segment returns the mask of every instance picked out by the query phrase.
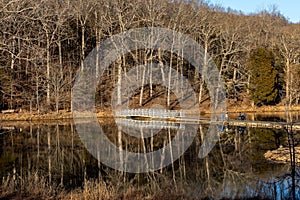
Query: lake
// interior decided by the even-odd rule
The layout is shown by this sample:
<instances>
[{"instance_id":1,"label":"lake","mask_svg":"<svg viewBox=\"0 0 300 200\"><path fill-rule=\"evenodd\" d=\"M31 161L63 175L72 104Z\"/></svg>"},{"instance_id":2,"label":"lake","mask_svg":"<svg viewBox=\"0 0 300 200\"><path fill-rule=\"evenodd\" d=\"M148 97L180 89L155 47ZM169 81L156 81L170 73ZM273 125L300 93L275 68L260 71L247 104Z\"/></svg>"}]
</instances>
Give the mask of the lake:
<instances>
[{"instance_id":1,"label":"lake","mask_svg":"<svg viewBox=\"0 0 300 200\"><path fill-rule=\"evenodd\" d=\"M99 123L110 142L123 151L139 153L156 151L170 143L182 127L186 130L196 129L195 136L182 155L177 159L171 157L171 163L158 169L143 173L123 172L114 169L114 166L108 166L98 160L109 158L116 159L116 149L106 149L104 154L98 154L85 147L93 145L100 138L83 138L78 132L78 128L74 124L73 120L28 122L23 121L15 122L2 122L0 133L0 176L3 185L8 178L17 182L18 179L23 180L30 176L43 177L48 184L58 185L69 192L85 186L87 180L97 180L109 185L120 194L128 194L129 188L140 188L143 192L141 198L151 197L160 199L168 197L191 199L202 199L206 198L219 199L239 199L243 198L274 199L292 199L293 180L291 176L291 167L289 163L283 164L270 162L264 158L264 153L277 148L281 145L288 146L287 134L284 130L255 128L229 127L227 131L223 133L210 153L204 158L198 158L200 147L208 130L208 125L193 125L173 123L164 124L159 128L157 124L124 126L115 123L114 119L100 118ZM299 165L296 169L295 190L296 198L300 199L300 174ZM166 155L162 152L159 158L163 162ZM97 145L98 152L102 151L101 146L106 144ZM134 137L140 134L144 135L143 139ZM156 161L147 160L147 166ZM260 120L266 119L260 115ZM138 166L136 170L143 170Z\"/></svg>"}]
</instances>

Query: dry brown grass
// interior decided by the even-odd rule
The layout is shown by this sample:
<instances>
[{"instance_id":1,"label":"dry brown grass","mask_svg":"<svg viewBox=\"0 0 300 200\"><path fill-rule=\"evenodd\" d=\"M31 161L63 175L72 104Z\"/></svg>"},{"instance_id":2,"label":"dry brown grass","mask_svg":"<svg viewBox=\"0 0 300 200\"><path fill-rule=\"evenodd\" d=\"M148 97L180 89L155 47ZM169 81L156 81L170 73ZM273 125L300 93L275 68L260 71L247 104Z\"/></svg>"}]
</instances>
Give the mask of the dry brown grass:
<instances>
[{"instance_id":1,"label":"dry brown grass","mask_svg":"<svg viewBox=\"0 0 300 200\"><path fill-rule=\"evenodd\" d=\"M64 110L60 110L57 114L57 112L51 112L43 114L39 114L35 112L31 113L27 111L23 111L20 113L14 113L6 114L0 113L0 120L7 121L17 121L15 120L22 121L28 121L47 120L55 120L72 119L73 117L72 112L68 112ZM111 111L109 110L98 110L97 113L97 117L101 118L102 117L112 117L113 115Z\"/></svg>"},{"instance_id":2,"label":"dry brown grass","mask_svg":"<svg viewBox=\"0 0 300 200\"><path fill-rule=\"evenodd\" d=\"M121 181L108 184L103 181L99 180L93 180L85 181L83 188L79 188L69 191L66 190L59 186L51 185L48 183L46 177L40 176L36 173L37 174L30 175L26 178L22 179L19 177L13 178L13 176L8 176L2 179L2 184L0 187L0 199L56 199L67 200L71 199L76 200L116 200L120 199L129 200L135 200L146 199L150 200L159 199L165 200L174 199L184 199L184 192L176 190L173 185L169 183L165 183L163 188L158 188L154 191L150 191L149 186L145 185L140 187L134 186L130 183L126 184Z\"/></svg>"},{"instance_id":3,"label":"dry brown grass","mask_svg":"<svg viewBox=\"0 0 300 200\"><path fill-rule=\"evenodd\" d=\"M22 178L18 176L12 177L14 176L8 176L3 178L1 188L0 195L0 199L54 199L58 192L59 193L61 189L60 188L53 185L49 185L45 177L38 176L37 172L36 174L28 175L26 178L22 179Z\"/></svg>"},{"instance_id":4,"label":"dry brown grass","mask_svg":"<svg viewBox=\"0 0 300 200\"><path fill-rule=\"evenodd\" d=\"M112 199L116 194L114 188L106 185L104 182L91 181L87 181L85 184L84 189L76 189L69 192L64 192L66 191L61 192L58 196L59 199L66 200L72 199L77 200L85 199L92 200L97 199L101 200L108 199Z\"/></svg>"},{"instance_id":5,"label":"dry brown grass","mask_svg":"<svg viewBox=\"0 0 300 200\"><path fill-rule=\"evenodd\" d=\"M252 113L250 112L257 113L269 113L280 112L284 112L286 111L286 107L284 105L268 106L263 106L259 107L255 106L254 107L250 106L236 105L231 105L230 107L229 105L227 110L230 112L236 113L241 112L247 112ZM300 106L292 106L291 109L291 111L300 111Z\"/></svg>"}]
</instances>

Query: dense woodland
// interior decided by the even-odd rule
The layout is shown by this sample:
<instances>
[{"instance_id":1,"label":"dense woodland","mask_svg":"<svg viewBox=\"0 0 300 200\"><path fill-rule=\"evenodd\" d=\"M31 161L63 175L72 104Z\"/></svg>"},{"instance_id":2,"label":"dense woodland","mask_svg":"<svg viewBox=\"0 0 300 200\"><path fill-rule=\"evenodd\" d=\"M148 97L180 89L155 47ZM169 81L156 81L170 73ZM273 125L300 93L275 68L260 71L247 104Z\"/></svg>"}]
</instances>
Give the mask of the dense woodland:
<instances>
[{"instance_id":1,"label":"dense woodland","mask_svg":"<svg viewBox=\"0 0 300 200\"><path fill-rule=\"evenodd\" d=\"M129 29L141 27L163 27L187 34L201 45L217 65L225 82L227 97L231 103L238 103L246 105L296 105L300 103L300 24L292 24L274 8L250 15L213 5L203 1L167 0L57 0L50 1L43 0L0 0L0 110L8 109L25 110L40 113L62 110L71 110L71 102L72 88L77 71L80 67L84 68L84 58L106 38ZM197 94L200 103L206 103L208 93L204 82L194 72L194 68L181 57L157 50L143 50L117 59L103 75L100 81L97 94L97 105L101 108L109 107L111 99L110 94L120 78L133 66L150 62L158 62L162 61L188 78ZM153 97L154 93L167 96L163 89L149 85L136 94L140 99L139 103ZM171 103L172 99L168 98L168 107Z\"/></svg>"}]
</instances>

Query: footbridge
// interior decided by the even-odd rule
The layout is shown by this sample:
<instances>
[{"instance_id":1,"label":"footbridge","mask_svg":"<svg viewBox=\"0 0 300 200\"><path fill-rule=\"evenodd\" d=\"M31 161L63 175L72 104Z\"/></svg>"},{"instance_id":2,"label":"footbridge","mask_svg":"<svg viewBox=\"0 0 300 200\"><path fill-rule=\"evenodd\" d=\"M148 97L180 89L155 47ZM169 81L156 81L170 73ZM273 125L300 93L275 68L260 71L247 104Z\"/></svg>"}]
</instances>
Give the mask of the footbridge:
<instances>
[{"instance_id":1,"label":"footbridge","mask_svg":"<svg viewBox=\"0 0 300 200\"><path fill-rule=\"evenodd\" d=\"M248 127L263 128L282 129L286 128L291 125L285 122L263 121L241 120L237 120L233 119L225 120L206 118L191 118L185 114L185 111L181 110L152 109L124 109L115 112L115 118L120 119L129 119L126 121L119 120L119 123L136 126L149 126L149 127L158 125L156 127L166 126L164 127L173 126L169 128L175 128L175 123L172 124L164 122L170 120L174 122L180 123L189 124L215 124L233 126ZM300 130L300 123L293 123L292 130ZM134 120L135 117L139 118L146 118L142 120ZM157 124L162 123L164 124Z\"/></svg>"}]
</instances>

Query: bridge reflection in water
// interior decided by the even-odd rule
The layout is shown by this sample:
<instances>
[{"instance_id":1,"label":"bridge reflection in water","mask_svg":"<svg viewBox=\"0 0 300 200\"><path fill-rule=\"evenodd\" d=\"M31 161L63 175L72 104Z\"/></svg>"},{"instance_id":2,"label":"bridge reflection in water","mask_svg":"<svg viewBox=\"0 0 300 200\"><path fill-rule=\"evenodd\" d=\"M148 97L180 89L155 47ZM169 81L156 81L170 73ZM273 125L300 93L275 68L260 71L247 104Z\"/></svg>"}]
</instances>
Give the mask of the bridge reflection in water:
<instances>
[{"instance_id":1,"label":"bridge reflection in water","mask_svg":"<svg viewBox=\"0 0 300 200\"><path fill-rule=\"evenodd\" d=\"M140 137L145 138L152 137L157 134L160 130L165 129L174 130L181 130L181 131L185 130L185 124L178 120L182 118L186 115L183 110L177 110L155 109L124 109L115 112L116 122L120 128L128 134L135 137Z\"/></svg>"},{"instance_id":2,"label":"bridge reflection in water","mask_svg":"<svg viewBox=\"0 0 300 200\"><path fill-rule=\"evenodd\" d=\"M115 114L116 117L129 117L127 116L136 117L142 117L159 118L184 118L185 116L185 112L182 110L175 110L157 109L124 109L122 110L116 111Z\"/></svg>"},{"instance_id":3,"label":"bridge reflection in water","mask_svg":"<svg viewBox=\"0 0 300 200\"><path fill-rule=\"evenodd\" d=\"M184 124L176 122L164 121L146 121L142 120L126 119L116 119L116 123L119 125L123 127L127 127L141 129L139 128L146 129L159 129L163 128L168 129L183 129L185 128Z\"/></svg>"}]
</instances>

